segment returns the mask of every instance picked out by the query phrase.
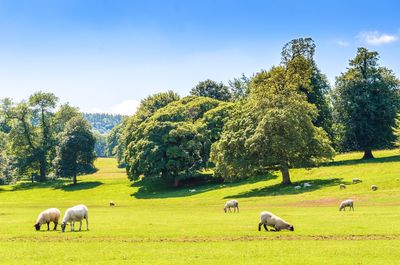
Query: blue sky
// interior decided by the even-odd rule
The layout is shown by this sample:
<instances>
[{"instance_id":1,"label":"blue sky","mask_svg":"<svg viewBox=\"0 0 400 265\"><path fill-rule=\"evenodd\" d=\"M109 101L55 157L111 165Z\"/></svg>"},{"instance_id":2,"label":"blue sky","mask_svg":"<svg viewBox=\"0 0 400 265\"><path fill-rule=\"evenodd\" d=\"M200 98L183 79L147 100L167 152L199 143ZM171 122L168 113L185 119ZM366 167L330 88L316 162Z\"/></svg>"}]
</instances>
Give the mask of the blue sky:
<instances>
[{"instance_id":1,"label":"blue sky","mask_svg":"<svg viewBox=\"0 0 400 265\"><path fill-rule=\"evenodd\" d=\"M354 57L357 48L362 46L379 52L381 57L380 63L394 71L400 78L400 1L322 1L257 1L248 0L156 1L88 0L6 1L0 0L0 98L10 97L17 101L28 98L33 92L40 90L54 93L60 98L60 102L68 102L84 111L95 112L132 113L140 100L150 94L171 89L185 96L197 82L208 78L225 82L244 73L250 75L262 69L267 69L279 63L281 47L293 38L312 37L317 45L316 62L333 84L335 76L346 70L349 58Z\"/></svg>"}]
</instances>

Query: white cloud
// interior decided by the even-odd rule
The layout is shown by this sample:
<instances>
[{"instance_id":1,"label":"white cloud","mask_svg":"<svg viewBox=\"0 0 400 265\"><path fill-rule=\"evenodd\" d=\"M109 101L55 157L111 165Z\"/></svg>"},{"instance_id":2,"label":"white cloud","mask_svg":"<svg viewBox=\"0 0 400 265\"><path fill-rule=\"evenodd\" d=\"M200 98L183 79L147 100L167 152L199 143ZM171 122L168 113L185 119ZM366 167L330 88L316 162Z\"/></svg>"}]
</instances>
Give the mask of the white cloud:
<instances>
[{"instance_id":1,"label":"white cloud","mask_svg":"<svg viewBox=\"0 0 400 265\"><path fill-rule=\"evenodd\" d=\"M126 100L122 102L111 107L109 112L113 114L131 115L135 113L137 109L140 104L140 102L136 100Z\"/></svg>"},{"instance_id":2,"label":"white cloud","mask_svg":"<svg viewBox=\"0 0 400 265\"><path fill-rule=\"evenodd\" d=\"M339 46L345 47L350 45L350 43L345 41L339 40L336 42Z\"/></svg>"},{"instance_id":3,"label":"white cloud","mask_svg":"<svg viewBox=\"0 0 400 265\"><path fill-rule=\"evenodd\" d=\"M140 104L140 101L134 100L126 100L122 102L114 105L110 107L106 107L102 108L98 107L93 107L82 111L89 113L108 113L113 114L130 115L134 114Z\"/></svg>"},{"instance_id":4,"label":"white cloud","mask_svg":"<svg viewBox=\"0 0 400 265\"><path fill-rule=\"evenodd\" d=\"M384 33L380 33L379 31L363 31L358 34L358 39L367 44L376 45L381 45L390 43L394 42L398 40L398 36Z\"/></svg>"}]
</instances>

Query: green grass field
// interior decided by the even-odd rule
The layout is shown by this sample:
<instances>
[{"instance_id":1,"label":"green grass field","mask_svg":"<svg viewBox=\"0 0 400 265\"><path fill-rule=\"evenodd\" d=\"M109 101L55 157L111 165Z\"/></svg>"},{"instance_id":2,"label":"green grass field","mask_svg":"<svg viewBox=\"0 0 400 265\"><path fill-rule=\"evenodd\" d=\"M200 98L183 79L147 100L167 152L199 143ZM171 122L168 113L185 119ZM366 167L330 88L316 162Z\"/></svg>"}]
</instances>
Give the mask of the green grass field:
<instances>
[{"instance_id":1,"label":"green grass field","mask_svg":"<svg viewBox=\"0 0 400 265\"><path fill-rule=\"evenodd\" d=\"M361 153L351 153L337 156L335 161L322 167L309 170L297 169L291 171L292 180L297 183L310 182L312 187L296 190L292 187L280 187L280 175L259 177L238 183L226 184L210 184L195 188L195 192L189 192L190 187L178 189L157 190L129 182L123 169L118 169L114 159L97 159L96 164L99 171L92 175L80 177L78 186L72 187L59 181L43 184L18 183L14 186L0 186L0 264L7 264L189 264L394 264L400 264L400 154L398 150L375 152L377 159L369 161L360 161ZM48 231L35 231L33 225L39 212L47 208L58 207L63 213L67 208L80 203L88 205L90 231L72 232ZM296 231L268 232L258 232L259 213L264 210L271 211L294 225ZM223 213L223 205L230 197L239 199L240 213ZM339 201L348 198L355 199L355 212L338 212ZM353 177L363 179L362 183L350 184ZM346 190L339 190L339 182L348 184ZM379 185L379 190L374 192L369 189L372 184ZM109 200L116 202L116 207L108 207Z\"/></svg>"}]
</instances>

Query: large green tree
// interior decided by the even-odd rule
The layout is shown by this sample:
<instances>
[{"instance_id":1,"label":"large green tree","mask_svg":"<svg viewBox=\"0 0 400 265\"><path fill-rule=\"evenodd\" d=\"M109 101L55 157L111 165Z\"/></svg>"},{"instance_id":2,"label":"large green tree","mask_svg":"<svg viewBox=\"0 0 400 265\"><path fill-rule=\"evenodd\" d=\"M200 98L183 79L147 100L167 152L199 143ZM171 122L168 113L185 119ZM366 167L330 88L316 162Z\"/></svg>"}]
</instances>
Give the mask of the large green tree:
<instances>
[{"instance_id":1,"label":"large green tree","mask_svg":"<svg viewBox=\"0 0 400 265\"><path fill-rule=\"evenodd\" d=\"M395 127L393 128L393 132L396 138L394 144L398 147L400 147L400 114L398 114L395 124Z\"/></svg>"},{"instance_id":2,"label":"large green tree","mask_svg":"<svg viewBox=\"0 0 400 265\"><path fill-rule=\"evenodd\" d=\"M218 118L225 113L221 106L229 107L231 103L226 103L213 99L205 97L187 97L177 101L173 102L155 112L152 116L143 121L133 133L133 140L129 145L127 149L127 171L130 179L135 180L141 177L148 179L161 178L167 181L171 181L177 186L180 180L190 178L196 177L198 170L207 166L210 147L213 141L218 138L218 131L222 130L223 121Z\"/></svg>"},{"instance_id":3,"label":"large green tree","mask_svg":"<svg viewBox=\"0 0 400 265\"><path fill-rule=\"evenodd\" d=\"M301 92L299 88L310 90L312 67L307 57L297 56L288 62L286 66L273 67L270 71L264 71L256 75L251 84L250 98L243 107L239 107L226 125L219 141L212 146L211 160L216 163L216 173L224 177L246 177L256 172L261 172L269 168L276 168L282 172L282 184L286 185L291 183L289 171L290 167L307 167L312 166L332 157L333 151L326 133L322 128L316 127L313 123L317 116L317 111L314 105L308 102L305 94Z\"/></svg>"},{"instance_id":4,"label":"large green tree","mask_svg":"<svg viewBox=\"0 0 400 265\"><path fill-rule=\"evenodd\" d=\"M311 71L310 81L306 87L300 85L298 89L307 96L307 101L310 103L315 105L317 110L317 115L313 122L317 127L322 127L328 134L331 139L333 138L333 121L331 105L330 92L331 91L329 83L326 76L321 71L318 67L314 59L316 48L316 46L312 38L299 38L297 39L293 39L284 46L281 53L282 57L282 65L287 66L291 62L298 57L301 57L305 59L310 63Z\"/></svg>"},{"instance_id":5,"label":"large green tree","mask_svg":"<svg viewBox=\"0 0 400 265\"><path fill-rule=\"evenodd\" d=\"M87 173L93 171L95 155L94 153L95 137L92 132L90 125L83 117L77 116L79 117L74 117L69 121L68 121L64 130L59 136L59 145L55 162L56 175L63 177L71 177L73 180L73 184L77 183L77 174Z\"/></svg>"},{"instance_id":6,"label":"large green tree","mask_svg":"<svg viewBox=\"0 0 400 265\"><path fill-rule=\"evenodd\" d=\"M218 83L212 80L208 79L198 83L195 87L191 89L190 94L194 96L208 97L219 100L224 101L228 101L232 99L232 96L230 91L228 87L223 84L222 82Z\"/></svg>"},{"instance_id":7,"label":"large green tree","mask_svg":"<svg viewBox=\"0 0 400 265\"><path fill-rule=\"evenodd\" d=\"M364 151L363 159L373 158L372 150L375 149L391 147L394 140L392 129L394 125L396 114L399 109L399 81L395 76L392 71L378 64L379 56L377 52L371 51L365 48L359 48L354 59L350 60L349 66L346 72L337 77L334 92L334 96L335 118L338 124L340 131L341 147L345 150L357 150Z\"/></svg>"}]
</instances>

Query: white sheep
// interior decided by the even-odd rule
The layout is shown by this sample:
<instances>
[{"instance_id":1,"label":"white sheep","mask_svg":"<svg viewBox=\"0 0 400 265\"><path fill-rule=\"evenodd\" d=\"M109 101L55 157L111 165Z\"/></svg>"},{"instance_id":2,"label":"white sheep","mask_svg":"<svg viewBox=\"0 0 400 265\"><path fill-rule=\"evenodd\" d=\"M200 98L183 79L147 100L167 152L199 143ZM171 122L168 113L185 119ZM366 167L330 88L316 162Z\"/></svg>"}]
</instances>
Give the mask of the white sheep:
<instances>
[{"instance_id":1,"label":"white sheep","mask_svg":"<svg viewBox=\"0 0 400 265\"><path fill-rule=\"evenodd\" d=\"M115 203L112 201L110 201L109 204L111 207L115 206Z\"/></svg>"},{"instance_id":2,"label":"white sheep","mask_svg":"<svg viewBox=\"0 0 400 265\"><path fill-rule=\"evenodd\" d=\"M359 178L353 178L352 181L354 184L362 182Z\"/></svg>"},{"instance_id":3,"label":"white sheep","mask_svg":"<svg viewBox=\"0 0 400 265\"><path fill-rule=\"evenodd\" d=\"M86 222L87 230L89 230L88 225L88 210L86 206L84 205L78 205L67 209L64 215L64 217L61 224L62 232L65 232L65 228L68 222L69 222L71 227L71 231L74 231L74 223L79 220L80 224L79 231L81 231L82 223L82 219L86 219Z\"/></svg>"},{"instance_id":4,"label":"white sheep","mask_svg":"<svg viewBox=\"0 0 400 265\"><path fill-rule=\"evenodd\" d=\"M340 189L346 189L346 185L345 184L341 184L339 185Z\"/></svg>"},{"instance_id":5,"label":"white sheep","mask_svg":"<svg viewBox=\"0 0 400 265\"><path fill-rule=\"evenodd\" d=\"M276 230L270 230L273 231L279 231L285 229L292 231L294 231L294 227L281 218L269 212L265 211L262 211L260 215L260 222L258 226L258 230L261 231L261 226L263 225L266 231L269 231L267 227L268 226L272 227Z\"/></svg>"},{"instance_id":6,"label":"white sheep","mask_svg":"<svg viewBox=\"0 0 400 265\"><path fill-rule=\"evenodd\" d=\"M54 223L54 229L52 230L56 230L60 216L60 211L56 208L50 208L44 211L39 214L36 222L34 226L38 232L39 229L40 231L40 226L45 223L46 223L48 228L47 230L51 230L49 228L50 221Z\"/></svg>"},{"instance_id":7,"label":"white sheep","mask_svg":"<svg viewBox=\"0 0 400 265\"><path fill-rule=\"evenodd\" d=\"M234 212L236 212L236 208L239 213L239 209L238 202L237 200L230 200L225 203L224 210L226 214L227 211L231 212L231 208L233 207L234 208Z\"/></svg>"},{"instance_id":8,"label":"white sheep","mask_svg":"<svg viewBox=\"0 0 400 265\"><path fill-rule=\"evenodd\" d=\"M349 209L354 211L354 204L353 200L349 199L348 200L342 201L340 204L339 211L341 211L343 209L345 212L345 208L348 207L349 207Z\"/></svg>"},{"instance_id":9,"label":"white sheep","mask_svg":"<svg viewBox=\"0 0 400 265\"><path fill-rule=\"evenodd\" d=\"M374 191L378 190L378 186L374 185L372 185L371 188L372 191Z\"/></svg>"},{"instance_id":10,"label":"white sheep","mask_svg":"<svg viewBox=\"0 0 400 265\"><path fill-rule=\"evenodd\" d=\"M301 189L301 187L302 186L298 185L293 188L295 189Z\"/></svg>"},{"instance_id":11,"label":"white sheep","mask_svg":"<svg viewBox=\"0 0 400 265\"><path fill-rule=\"evenodd\" d=\"M306 182L306 183L303 184L303 187L311 187L312 185L311 184Z\"/></svg>"}]
</instances>

